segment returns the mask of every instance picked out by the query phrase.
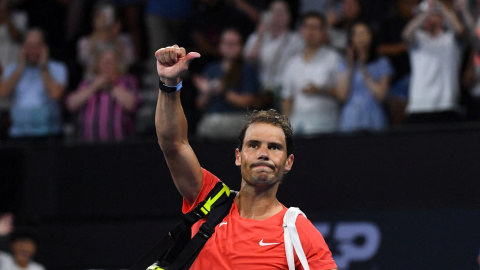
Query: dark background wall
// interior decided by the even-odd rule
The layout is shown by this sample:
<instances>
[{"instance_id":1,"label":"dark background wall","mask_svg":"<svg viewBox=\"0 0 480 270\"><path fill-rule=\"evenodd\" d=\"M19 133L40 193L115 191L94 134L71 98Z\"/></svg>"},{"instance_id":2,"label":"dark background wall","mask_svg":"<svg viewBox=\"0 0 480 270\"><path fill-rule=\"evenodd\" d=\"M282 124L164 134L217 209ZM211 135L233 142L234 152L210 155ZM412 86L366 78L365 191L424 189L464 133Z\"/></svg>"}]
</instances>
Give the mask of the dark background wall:
<instances>
[{"instance_id":1,"label":"dark background wall","mask_svg":"<svg viewBox=\"0 0 480 270\"><path fill-rule=\"evenodd\" d=\"M440 132L395 132L387 134L358 136L327 136L319 138L297 140L294 168L281 186L278 197L287 206L298 206L304 211L324 235L342 269L479 269L475 262L480 244L480 129ZM127 268L173 226L180 216L181 198L173 185L161 151L153 138L151 141L96 145L56 145L0 146L0 211L13 211L22 220L34 224L41 237L40 249L36 259L52 269L107 268ZM232 188L238 190L240 182L239 169L234 166L234 150L237 142L205 142L191 141L203 167L213 172Z\"/></svg>"}]
</instances>

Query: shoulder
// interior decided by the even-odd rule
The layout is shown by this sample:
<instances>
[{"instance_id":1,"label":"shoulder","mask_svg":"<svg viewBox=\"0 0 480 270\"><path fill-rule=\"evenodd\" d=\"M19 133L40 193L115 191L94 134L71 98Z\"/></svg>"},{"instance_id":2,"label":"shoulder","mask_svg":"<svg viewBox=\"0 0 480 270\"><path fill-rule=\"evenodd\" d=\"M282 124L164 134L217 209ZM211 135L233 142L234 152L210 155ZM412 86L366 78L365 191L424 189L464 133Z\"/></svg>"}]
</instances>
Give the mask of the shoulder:
<instances>
[{"instance_id":1,"label":"shoulder","mask_svg":"<svg viewBox=\"0 0 480 270\"><path fill-rule=\"evenodd\" d=\"M9 65L5 68L2 78L6 78L10 77L17 67L17 63L13 63Z\"/></svg>"},{"instance_id":2,"label":"shoulder","mask_svg":"<svg viewBox=\"0 0 480 270\"><path fill-rule=\"evenodd\" d=\"M184 198L183 200L182 213L186 213L190 211L207 197L209 193L215 186L219 181L220 183L220 179L206 169L203 169L203 177L202 186L200 191L197 197L192 205L189 205L187 201Z\"/></svg>"},{"instance_id":3,"label":"shoulder","mask_svg":"<svg viewBox=\"0 0 480 270\"><path fill-rule=\"evenodd\" d=\"M28 267L28 270L45 270L45 267L41 264L33 261L31 262L30 263Z\"/></svg>"},{"instance_id":4,"label":"shoulder","mask_svg":"<svg viewBox=\"0 0 480 270\"><path fill-rule=\"evenodd\" d=\"M317 229L309 219L302 215L299 215L296 221L296 227L303 246L306 247L307 250L313 248L316 250L321 249L329 252L328 246L327 246L323 237L319 230Z\"/></svg>"},{"instance_id":5,"label":"shoulder","mask_svg":"<svg viewBox=\"0 0 480 270\"><path fill-rule=\"evenodd\" d=\"M67 69L66 65L62 62L55 60L51 60L48 62L49 68L65 70Z\"/></svg>"}]
</instances>

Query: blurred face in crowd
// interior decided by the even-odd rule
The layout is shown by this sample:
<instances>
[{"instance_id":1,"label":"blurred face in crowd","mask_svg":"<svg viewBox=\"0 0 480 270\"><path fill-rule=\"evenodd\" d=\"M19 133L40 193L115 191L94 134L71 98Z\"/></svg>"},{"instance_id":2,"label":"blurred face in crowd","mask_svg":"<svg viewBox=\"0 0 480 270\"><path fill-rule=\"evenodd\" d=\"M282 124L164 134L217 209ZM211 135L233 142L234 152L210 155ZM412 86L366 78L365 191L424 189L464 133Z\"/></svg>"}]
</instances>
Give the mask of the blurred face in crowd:
<instances>
[{"instance_id":1,"label":"blurred face in crowd","mask_svg":"<svg viewBox=\"0 0 480 270\"><path fill-rule=\"evenodd\" d=\"M326 41L327 35L324 23L320 18L315 17L311 16L304 19L301 28L300 32L305 41L306 45L310 47L317 47L321 45Z\"/></svg>"},{"instance_id":2,"label":"blurred face in crowd","mask_svg":"<svg viewBox=\"0 0 480 270\"><path fill-rule=\"evenodd\" d=\"M111 28L114 24L114 16L115 11L113 7L109 5L103 5L99 7L98 7L95 13L94 20L93 19L94 28L97 30L107 30Z\"/></svg>"},{"instance_id":3,"label":"blurred face in crowd","mask_svg":"<svg viewBox=\"0 0 480 270\"><path fill-rule=\"evenodd\" d=\"M15 241L11 244L11 248L15 259L18 265L25 268L32 259L36 251L36 246L35 242L30 239L19 239Z\"/></svg>"},{"instance_id":4,"label":"blurred face in crowd","mask_svg":"<svg viewBox=\"0 0 480 270\"><path fill-rule=\"evenodd\" d=\"M234 30L227 30L222 34L219 47L222 57L227 60L232 60L240 56L242 52L242 39L240 33Z\"/></svg>"},{"instance_id":5,"label":"blurred face in crowd","mask_svg":"<svg viewBox=\"0 0 480 270\"><path fill-rule=\"evenodd\" d=\"M433 13L426 19L424 25L424 29L432 35L436 35L441 31L443 24L443 19L441 14L437 13Z\"/></svg>"},{"instance_id":6,"label":"blurred face in crowd","mask_svg":"<svg viewBox=\"0 0 480 270\"><path fill-rule=\"evenodd\" d=\"M277 27L286 28L289 26L291 18L290 17L289 8L287 3L283 1L275 1L270 4L270 9L273 15L272 24L273 26Z\"/></svg>"},{"instance_id":7,"label":"blurred face in crowd","mask_svg":"<svg viewBox=\"0 0 480 270\"><path fill-rule=\"evenodd\" d=\"M29 32L26 35L23 47L24 47L26 60L29 64L33 65L37 65L39 62L41 55L45 52L46 48L46 44L44 43L44 39L43 34L39 31L33 30Z\"/></svg>"},{"instance_id":8,"label":"blurred face in crowd","mask_svg":"<svg viewBox=\"0 0 480 270\"><path fill-rule=\"evenodd\" d=\"M354 19L359 17L360 16L361 8L359 3L358 0L344 0L343 2L344 14L346 18L350 19Z\"/></svg>"},{"instance_id":9,"label":"blurred face in crowd","mask_svg":"<svg viewBox=\"0 0 480 270\"><path fill-rule=\"evenodd\" d=\"M97 66L97 73L101 75L104 75L108 77L115 77L118 73L118 67L117 56L114 50L107 50L100 55Z\"/></svg>"},{"instance_id":10,"label":"blurred face in crowd","mask_svg":"<svg viewBox=\"0 0 480 270\"><path fill-rule=\"evenodd\" d=\"M357 50L363 51L369 49L372 41L372 34L368 26L363 23L358 23L353 26L351 35L353 36L351 38L353 47Z\"/></svg>"}]
</instances>

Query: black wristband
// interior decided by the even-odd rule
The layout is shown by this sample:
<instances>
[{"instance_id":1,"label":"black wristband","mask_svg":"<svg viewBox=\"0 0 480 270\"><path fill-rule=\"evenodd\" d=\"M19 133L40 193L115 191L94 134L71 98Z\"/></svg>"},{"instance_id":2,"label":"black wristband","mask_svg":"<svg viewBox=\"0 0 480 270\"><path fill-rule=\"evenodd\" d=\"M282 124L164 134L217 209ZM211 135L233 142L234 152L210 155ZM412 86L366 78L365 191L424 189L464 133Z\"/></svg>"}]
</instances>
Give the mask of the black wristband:
<instances>
[{"instance_id":1,"label":"black wristband","mask_svg":"<svg viewBox=\"0 0 480 270\"><path fill-rule=\"evenodd\" d=\"M176 86L168 86L164 84L160 79L159 81L159 89L164 92L169 93L177 92L178 91L182 88L182 81Z\"/></svg>"}]
</instances>

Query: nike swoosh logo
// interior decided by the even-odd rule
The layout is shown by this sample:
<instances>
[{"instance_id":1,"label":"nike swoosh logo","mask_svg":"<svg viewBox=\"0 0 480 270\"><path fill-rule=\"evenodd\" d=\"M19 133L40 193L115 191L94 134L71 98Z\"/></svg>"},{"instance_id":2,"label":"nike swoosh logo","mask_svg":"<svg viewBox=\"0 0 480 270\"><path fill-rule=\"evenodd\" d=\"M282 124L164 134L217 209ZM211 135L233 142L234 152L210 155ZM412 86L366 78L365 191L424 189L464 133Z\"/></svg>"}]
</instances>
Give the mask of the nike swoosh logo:
<instances>
[{"instance_id":1,"label":"nike swoosh logo","mask_svg":"<svg viewBox=\"0 0 480 270\"><path fill-rule=\"evenodd\" d=\"M225 222L223 222L219 224L219 229L222 225L226 225L229 223Z\"/></svg>"},{"instance_id":2,"label":"nike swoosh logo","mask_svg":"<svg viewBox=\"0 0 480 270\"><path fill-rule=\"evenodd\" d=\"M281 244L279 243L264 243L263 240L263 238L259 243L260 246L267 246Z\"/></svg>"}]
</instances>

